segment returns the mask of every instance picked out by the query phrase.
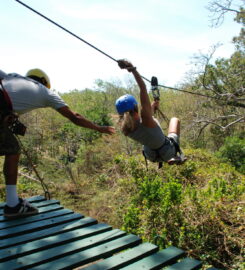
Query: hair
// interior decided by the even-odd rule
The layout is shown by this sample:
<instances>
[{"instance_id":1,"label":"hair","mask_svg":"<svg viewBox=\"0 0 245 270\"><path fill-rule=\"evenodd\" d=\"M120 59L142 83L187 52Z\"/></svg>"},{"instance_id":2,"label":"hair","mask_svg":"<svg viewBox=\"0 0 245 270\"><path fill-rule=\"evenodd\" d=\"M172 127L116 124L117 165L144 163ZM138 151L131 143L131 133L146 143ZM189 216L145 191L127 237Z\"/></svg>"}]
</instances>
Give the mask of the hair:
<instances>
[{"instance_id":1,"label":"hair","mask_svg":"<svg viewBox=\"0 0 245 270\"><path fill-rule=\"evenodd\" d=\"M134 105L134 109L131 110L123 113L124 114L120 115L119 122L121 125L121 129L124 135L126 136L133 131L134 131L135 127L136 127L136 123L134 117L134 113L137 112L138 114L138 106L136 105Z\"/></svg>"},{"instance_id":2,"label":"hair","mask_svg":"<svg viewBox=\"0 0 245 270\"><path fill-rule=\"evenodd\" d=\"M47 80L46 82L45 78L41 77L43 78L38 77L34 75L28 75L30 76L26 76L42 84L46 87L47 87Z\"/></svg>"}]
</instances>

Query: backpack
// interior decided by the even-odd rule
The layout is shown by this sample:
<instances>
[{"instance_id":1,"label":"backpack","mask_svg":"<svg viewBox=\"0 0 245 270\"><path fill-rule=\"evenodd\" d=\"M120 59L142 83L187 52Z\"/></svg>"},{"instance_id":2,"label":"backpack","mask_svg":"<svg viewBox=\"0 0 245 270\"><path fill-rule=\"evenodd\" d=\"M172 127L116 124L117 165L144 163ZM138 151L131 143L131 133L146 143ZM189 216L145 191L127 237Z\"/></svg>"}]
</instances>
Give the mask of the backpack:
<instances>
[{"instance_id":1,"label":"backpack","mask_svg":"<svg viewBox=\"0 0 245 270\"><path fill-rule=\"evenodd\" d=\"M18 118L18 117L13 111L12 103L8 95L8 94L4 88L2 83L2 79L0 79L0 125L2 126L6 126L11 130L13 134L20 135L24 136L24 135L26 131L26 126L19 121Z\"/></svg>"}]
</instances>

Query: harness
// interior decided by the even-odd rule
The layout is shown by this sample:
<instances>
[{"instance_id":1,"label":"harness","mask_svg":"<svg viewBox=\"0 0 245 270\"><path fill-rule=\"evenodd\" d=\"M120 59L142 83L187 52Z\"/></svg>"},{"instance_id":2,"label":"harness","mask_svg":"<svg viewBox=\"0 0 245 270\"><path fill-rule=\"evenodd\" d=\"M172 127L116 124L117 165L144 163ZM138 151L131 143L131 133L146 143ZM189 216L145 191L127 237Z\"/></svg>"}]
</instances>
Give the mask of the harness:
<instances>
[{"instance_id":1,"label":"harness","mask_svg":"<svg viewBox=\"0 0 245 270\"><path fill-rule=\"evenodd\" d=\"M12 132L13 133L17 135L22 135L23 137L26 131L26 126L23 124L18 120L18 116L13 112L13 108L12 103L8 94L4 88L2 83L2 79L0 79L0 125L3 126L7 126Z\"/></svg>"},{"instance_id":2,"label":"harness","mask_svg":"<svg viewBox=\"0 0 245 270\"><path fill-rule=\"evenodd\" d=\"M1 119L1 123L7 115L11 114L13 110L12 105L12 103L9 97L2 84L2 80L0 80L0 107Z\"/></svg>"},{"instance_id":3,"label":"harness","mask_svg":"<svg viewBox=\"0 0 245 270\"><path fill-rule=\"evenodd\" d=\"M184 155L180 148L179 144L172 138L167 137L168 141L169 139L173 144L175 148L176 154L176 155L179 154L179 155L182 160L184 159ZM156 149L152 149L150 150L155 152L155 160L151 161L153 162L157 162L157 160L161 159L161 157L160 150L165 146L165 142L163 145ZM142 153L145 159L146 167L148 170L148 165L147 158L145 154L144 150L142 150ZM161 162L158 162L158 169L162 168L163 165L163 161L159 161Z\"/></svg>"}]
</instances>

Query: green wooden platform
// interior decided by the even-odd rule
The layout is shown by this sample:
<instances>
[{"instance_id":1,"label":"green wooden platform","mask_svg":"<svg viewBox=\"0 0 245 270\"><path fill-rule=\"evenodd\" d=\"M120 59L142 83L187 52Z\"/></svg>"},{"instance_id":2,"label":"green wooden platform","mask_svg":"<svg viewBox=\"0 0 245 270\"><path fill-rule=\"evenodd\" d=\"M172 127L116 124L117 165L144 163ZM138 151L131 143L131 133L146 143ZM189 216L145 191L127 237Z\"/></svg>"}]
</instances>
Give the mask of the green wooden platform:
<instances>
[{"instance_id":1,"label":"green wooden platform","mask_svg":"<svg viewBox=\"0 0 245 270\"><path fill-rule=\"evenodd\" d=\"M182 270L201 269L202 262L190 258L186 258L184 251L175 247L170 247L160 251L157 246L149 243L142 243L141 239L135 235L127 233L118 229L114 229L109 225L103 223L99 223L94 219L89 217L85 217L68 209L64 209L57 200L46 200L41 195L27 199L32 203L39 208L39 214L32 216L15 220L6 220L3 216L3 209L4 203L0 204L0 269L6 270L17 269L40 269L47 270L80 268L90 270L114 269L137 270L157 269L176 270Z\"/></svg>"}]
</instances>

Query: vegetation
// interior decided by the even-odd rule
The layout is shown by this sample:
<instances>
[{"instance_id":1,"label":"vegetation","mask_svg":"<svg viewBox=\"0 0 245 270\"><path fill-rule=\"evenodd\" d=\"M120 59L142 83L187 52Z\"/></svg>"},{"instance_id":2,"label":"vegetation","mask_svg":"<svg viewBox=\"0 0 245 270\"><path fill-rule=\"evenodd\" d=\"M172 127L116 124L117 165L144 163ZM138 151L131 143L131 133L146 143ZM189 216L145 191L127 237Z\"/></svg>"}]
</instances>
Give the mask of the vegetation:
<instances>
[{"instance_id":1,"label":"vegetation","mask_svg":"<svg viewBox=\"0 0 245 270\"><path fill-rule=\"evenodd\" d=\"M75 126L51 109L39 109L23 116L21 120L28 125L28 133L21 139L38 171L48 186L53 198L58 199L67 207L117 227L141 236L144 240L156 243L162 248L172 245L182 248L188 252L190 256L204 261L206 265L213 265L221 269L244 270L245 221L244 216L245 187L244 108L244 31L233 40L236 48L230 59L216 59L215 63L210 65L211 55L205 58L204 68L202 73L198 72L188 83L183 84L183 89L209 95L216 98L211 99L165 89L161 89L161 97L160 108L168 118L175 116L180 118L182 123L181 144L188 160L183 166L164 166L161 170L157 170L157 164L150 163L146 171L144 159L141 153L141 146L123 136L118 132L114 136L102 135L93 131ZM129 83L128 87L123 87L120 82L105 82L98 79L96 89L74 90L62 95L72 109L99 124L117 126L117 117L115 113L114 103L117 97L125 93L131 93L138 97L138 89L134 83ZM39 183L30 179L36 177L26 155L21 156L18 189L22 196L27 197L43 193ZM0 200L5 201L4 182L1 171L0 186ZM244 9L241 8L236 15L235 20L244 25ZM162 126L166 132L167 123L160 118Z\"/></svg>"}]
</instances>

